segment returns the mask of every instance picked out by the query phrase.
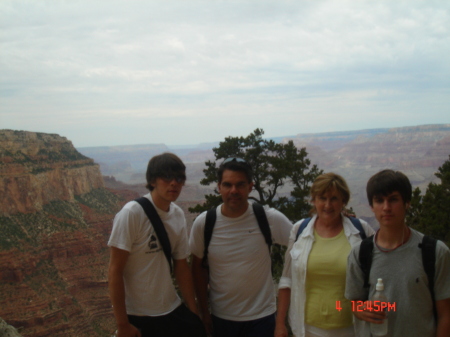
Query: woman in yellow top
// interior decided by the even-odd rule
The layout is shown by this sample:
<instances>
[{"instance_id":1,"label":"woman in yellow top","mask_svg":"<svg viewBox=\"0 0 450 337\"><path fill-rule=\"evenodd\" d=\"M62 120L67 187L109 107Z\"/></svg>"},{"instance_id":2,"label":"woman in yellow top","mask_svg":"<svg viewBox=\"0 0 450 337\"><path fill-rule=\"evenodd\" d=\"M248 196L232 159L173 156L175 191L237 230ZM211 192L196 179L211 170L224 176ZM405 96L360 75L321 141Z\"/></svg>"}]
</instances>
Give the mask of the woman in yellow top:
<instances>
[{"instance_id":1,"label":"woman in yellow top","mask_svg":"<svg viewBox=\"0 0 450 337\"><path fill-rule=\"evenodd\" d=\"M353 320L351 304L344 296L346 273L347 257L352 246L361 241L360 232L348 217L344 216L343 211L350 198L350 191L345 181L341 176L334 173L327 173L319 176L314 182L310 190L313 216L297 239L298 230L305 219L301 220L294 225L291 233L282 276L279 283L278 309L275 333L275 337L288 337L288 332L285 324L287 312L289 308L289 322L295 337L354 337ZM367 223L360 220L361 226L367 236L373 235L373 231Z\"/></svg>"}]
</instances>

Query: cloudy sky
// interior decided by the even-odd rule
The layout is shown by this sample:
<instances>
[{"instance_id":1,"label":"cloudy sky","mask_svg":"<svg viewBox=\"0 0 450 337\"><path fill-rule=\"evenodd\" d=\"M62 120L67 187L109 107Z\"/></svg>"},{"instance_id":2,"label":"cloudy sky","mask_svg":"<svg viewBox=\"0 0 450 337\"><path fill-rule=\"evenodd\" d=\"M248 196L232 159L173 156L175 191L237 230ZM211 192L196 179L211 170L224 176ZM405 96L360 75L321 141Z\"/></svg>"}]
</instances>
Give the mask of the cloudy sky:
<instances>
[{"instance_id":1,"label":"cloudy sky","mask_svg":"<svg viewBox=\"0 0 450 337\"><path fill-rule=\"evenodd\" d=\"M154 143L174 145L219 141L228 136L246 136L256 128L264 128L267 138L305 133L393 127L450 122L450 1L381 0L375 1L267 1L161 0L155 1L81 0L0 0L0 128L55 133L70 139L76 147Z\"/></svg>"}]
</instances>

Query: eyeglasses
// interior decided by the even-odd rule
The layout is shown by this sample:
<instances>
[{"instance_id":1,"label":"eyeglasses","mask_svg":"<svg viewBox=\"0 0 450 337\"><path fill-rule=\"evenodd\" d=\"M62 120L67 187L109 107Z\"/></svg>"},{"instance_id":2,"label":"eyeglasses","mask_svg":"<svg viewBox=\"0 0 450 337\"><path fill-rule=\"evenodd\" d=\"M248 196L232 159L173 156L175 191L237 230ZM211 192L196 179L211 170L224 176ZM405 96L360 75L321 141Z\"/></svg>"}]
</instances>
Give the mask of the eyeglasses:
<instances>
[{"instance_id":1,"label":"eyeglasses","mask_svg":"<svg viewBox=\"0 0 450 337\"><path fill-rule=\"evenodd\" d=\"M242 163L247 164L247 163L244 159L237 157L231 157L229 158L228 158L223 161L221 165L225 164L229 162L233 162L233 161Z\"/></svg>"},{"instance_id":2,"label":"eyeglasses","mask_svg":"<svg viewBox=\"0 0 450 337\"><path fill-rule=\"evenodd\" d=\"M169 183L174 180L178 183L184 183L186 180L186 176L183 174L170 173L166 173L159 176L159 177L167 183Z\"/></svg>"}]
</instances>

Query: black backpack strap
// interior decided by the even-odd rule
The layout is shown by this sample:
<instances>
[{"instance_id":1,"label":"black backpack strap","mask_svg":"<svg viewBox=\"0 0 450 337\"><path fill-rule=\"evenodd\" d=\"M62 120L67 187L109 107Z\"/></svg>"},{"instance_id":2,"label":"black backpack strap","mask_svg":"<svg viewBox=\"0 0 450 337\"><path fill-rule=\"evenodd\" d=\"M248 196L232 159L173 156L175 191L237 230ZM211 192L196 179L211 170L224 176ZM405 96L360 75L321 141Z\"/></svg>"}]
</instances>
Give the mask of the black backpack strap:
<instances>
[{"instance_id":1,"label":"black backpack strap","mask_svg":"<svg viewBox=\"0 0 450 337\"><path fill-rule=\"evenodd\" d=\"M422 250L422 261L424 270L427 275L429 286L429 290L432 298L433 304L433 311L435 318L435 322L437 322L437 312L435 303L434 282L435 271L436 251L437 240L430 236L424 235L422 242L419 246Z\"/></svg>"},{"instance_id":2,"label":"black backpack strap","mask_svg":"<svg viewBox=\"0 0 450 337\"><path fill-rule=\"evenodd\" d=\"M145 212L151 223L154 229L158 239L161 244L162 248L170 267L170 271L172 274L172 261L171 246L169 238L163 223L151 201L145 197L141 197L134 200L139 203Z\"/></svg>"},{"instance_id":3,"label":"black backpack strap","mask_svg":"<svg viewBox=\"0 0 450 337\"><path fill-rule=\"evenodd\" d=\"M300 225L297 232L296 237L294 242L296 242L303 231L307 226L311 219L312 218L305 218L301 224Z\"/></svg>"},{"instance_id":4,"label":"black backpack strap","mask_svg":"<svg viewBox=\"0 0 450 337\"><path fill-rule=\"evenodd\" d=\"M202 264L204 268L208 268L208 261L207 257L208 253L208 249L211 239L217 216L216 209L216 207L213 208L207 211L206 216L204 230L204 252L202 262Z\"/></svg>"},{"instance_id":5,"label":"black backpack strap","mask_svg":"<svg viewBox=\"0 0 450 337\"><path fill-rule=\"evenodd\" d=\"M261 204L254 202L252 205L254 213L261 231L264 237L269 249L269 252L271 252L272 240L271 232L270 228L264 208Z\"/></svg>"},{"instance_id":6,"label":"black backpack strap","mask_svg":"<svg viewBox=\"0 0 450 337\"><path fill-rule=\"evenodd\" d=\"M359 260L364 279L364 287L367 292L368 297L368 292L370 287L369 278L372 261L373 251L373 247L374 245L373 240L374 236L373 235L361 241L359 255Z\"/></svg>"},{"instance_id":7,"label":"black backpack strap","mask_svg":"<svg viewBox=\"0 0 450 337\"><path fill-rule=\"evenodd\" d=\"M361 239L363 240L367 238L366 234L364 230L361 222L358 218L354 217L348 217L350 221L351 221L355 228L359 231Z\"/></svg>"}]
</instances>

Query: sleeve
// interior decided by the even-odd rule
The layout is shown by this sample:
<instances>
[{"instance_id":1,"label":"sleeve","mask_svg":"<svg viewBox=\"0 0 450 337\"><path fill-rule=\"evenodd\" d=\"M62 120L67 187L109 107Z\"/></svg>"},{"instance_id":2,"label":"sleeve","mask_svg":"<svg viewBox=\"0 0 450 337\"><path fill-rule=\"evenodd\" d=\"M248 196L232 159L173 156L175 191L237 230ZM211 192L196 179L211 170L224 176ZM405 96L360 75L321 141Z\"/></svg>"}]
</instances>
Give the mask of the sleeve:
<instances>
[{"instance_id":1,"label":"sleeve","mask_svg":"<svg viewBox=\"0 0 450 337\"><path fill-rule=\"evenodd\" d=\"M360 245L356 245L358 246L353 247L348 257L347 263L346 282L345 293L345 297L349 300L360 300L365 298L366 293L364 287L364 278L363 273L358 262L359 250Z\"/></svg>"},{"instance_id":2,"label":"sleeve","mask_svg":"<svg viewBox=\"0 0 450 337\"><path fill-rule=\"evenodd\" d=\"M206 212L201 213L195 220L192 227L190 235L189 242L190 249L192 254L199 258L203 258L204 246L204 229L206 217Z\"/></svg>"},{"instance_id":3,"label":"sleeve","mask_svg":"<svg viewBox=\"0 0 450 337\"><path fill-rule=\"evenodd\" d=\"M178 260L182 259L186 259L190 254L189 244L187 234L187 230L185 217L183 211L180 210L180 214L178 216L178 220L180 224L180 230L177 236L176 244L175 247L172 247L172 254L173 258Z\"/></svg>"},{"instance_id":4,"label":"sleeve","mask_svg":"<svg viewBox=\"0 0 450 337\"><path fill-rule=\"evenodd\" d=\"M437 245L436 253L435 274L435 300L437 301L446 299L450 298L450 284L449 286L450 278L450 251L448 247L442 241L438 240Z\"/></svg>"},{"instance_id":5,"label":"sleeve","mask_svg":"<svg viewBox=\"0 0 450 337\"><path fill-rule=\"evenodd\" d=\"M136 232L138 232L138 225L140 221L139 215L134 212L131 212L130 208L124 208L120 212L116 214L113 222L113 226L108 245L114 247L130 252L132 248L133 241L136 236Z\"/></svg>"},{"instance_id":6,"label":"sleeve","mask_svg":"<svg viewBox=\"0 0 450 337\"><path fill-rule=\"evenodd\" d=\"M285 215L280 212L276 210L271 208L271 209L266 210L266 212L271 231L271 234L275 242L275 243L286 246L289 244L289 239L291 231L293 226L291 222Z\"/></svg>"},{"instance_id":7,"label":"sleeve","mask_svg":"<svg viewBox=\"0 0 450 337\"><path fill-rule=\"evenodd\" d=\"M298 230L299 225L300 227L301 220L300 222L291 227L291 228L288 245L285 255L282 275L279 282L279 289L287 288L291 288L292 284L292 271L291 267L292 261L291 254L290 254L293 246L295 242L296 233Z\"/></svg>"}]
</instances>

